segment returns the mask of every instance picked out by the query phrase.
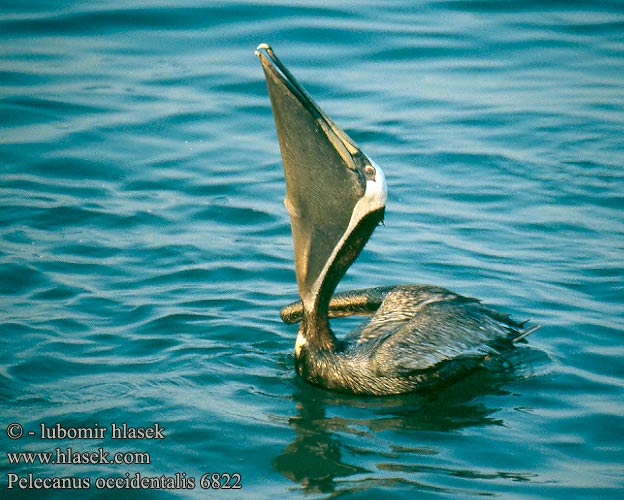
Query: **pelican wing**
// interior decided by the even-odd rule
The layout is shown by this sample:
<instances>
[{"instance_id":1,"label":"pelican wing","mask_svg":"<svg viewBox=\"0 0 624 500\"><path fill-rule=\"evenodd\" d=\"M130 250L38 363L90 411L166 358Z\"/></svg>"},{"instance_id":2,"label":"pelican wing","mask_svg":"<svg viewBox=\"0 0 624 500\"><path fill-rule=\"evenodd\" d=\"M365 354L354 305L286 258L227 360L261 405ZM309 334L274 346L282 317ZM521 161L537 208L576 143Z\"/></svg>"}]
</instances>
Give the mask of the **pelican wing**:
<instances>
[{"instance_id":1,"label":"pelican wing","mask_svg":"<svg viewBox=\"0 0 624 500\"><path fill-rule=\"evenodd\" d=\"M360 332L359 342L378 342L375 361L378 376L405 376L411 373L432 368L439 363L453 359L487 355L497 353L531 330L522 330L522 324L516 323L507 316L486 308L478 300L461 296L438 287L418 286L398 287L388 294L377 312Z\"/></svg>"}]
</instances>

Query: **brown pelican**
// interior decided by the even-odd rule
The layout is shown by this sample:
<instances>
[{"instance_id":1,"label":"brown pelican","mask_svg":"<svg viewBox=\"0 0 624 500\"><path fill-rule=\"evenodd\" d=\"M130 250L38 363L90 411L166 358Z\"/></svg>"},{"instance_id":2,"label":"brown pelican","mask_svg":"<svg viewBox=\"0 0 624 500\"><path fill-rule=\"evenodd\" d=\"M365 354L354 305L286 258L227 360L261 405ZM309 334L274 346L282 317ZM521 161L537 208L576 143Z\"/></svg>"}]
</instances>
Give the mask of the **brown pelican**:
<instances>
[{"instance_id":1,"label":"brown pelican","mask_svg":"<svg viewBox=\"0 0 624 500\"><path fill-rule=\"evenodd\" d=\"M306 381L329 389L358 394L383 395L404 393L459 374L469 366L509 348L538 328L515 322L508 316L486 308L478 300L461 296L440 287L421 285L399 285L357 290L334 294L336 286L365 245L377 225L383 221L387 192L386 180L382 169L358 148L351 138L324 113L275 54L269 45L262 43L256 50L264 71L271 101L284 168L286 185L285 205L290 216L294 246L295 268L300 300L281 308L281 318L287 323L300 323L295 348L296 370ZM341 341L330 329L329 318L365 314L369 319Z\"/></svg>"}]
</instances>

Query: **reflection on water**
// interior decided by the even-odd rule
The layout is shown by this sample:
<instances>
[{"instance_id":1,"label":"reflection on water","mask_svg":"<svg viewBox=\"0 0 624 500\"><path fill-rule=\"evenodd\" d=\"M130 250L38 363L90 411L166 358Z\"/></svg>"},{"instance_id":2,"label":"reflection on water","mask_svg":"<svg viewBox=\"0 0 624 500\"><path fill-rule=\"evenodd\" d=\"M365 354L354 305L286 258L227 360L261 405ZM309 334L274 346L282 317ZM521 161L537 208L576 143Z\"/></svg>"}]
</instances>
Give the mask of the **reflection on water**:
<instances>
[{"instance_id":1,"label":"reflection on water","mask_svg":"<svg viewBox=\"0 0 624 500\"><path fill-rule=\"evenodd\" d=\"M502 478L518 481L528 481L539 476L534 473L496 471L485 473L477 468L471 470L431 466L431 457L439 454L442 443L421 445L411 439L420 436L419 432L447 434L460 433L463 429L487 426L505 426L504 421L496 416L499 409L484 403L483 396L509 394L507 386L531 376L549 363L548 355L538 350L522 347L500 358L489 359L460 380L434 389L406 395L370 398L338 394L308 385L300 380L296 380L296 390L293 394L297 413L288 420L295 433L295 439L273 461L274 468L309 493L330 493L339 490L356 491L408 483L416 490L427 491L458 492L451 488L435 487L417 479L432 472L449 476L469 478ZM402 445L389 441L383 451L370 442L387 433L407 433L410 442ZM419 463L419 454L426 459Z\"/></svg>"},{"instance_id":2,"label":"reflection on water","mask_svg":"<svg viewBox=\"0 0 624 500\"><path fill-rule=\"evenodd\" d=\"M624 222L623 115L624 9L620 1L563 2L559 0L512 2L459 0L335 2L159 0L5 1L0 9L0 416L0 448L49 452L42 440L9 441L1 426L12 420L36 428L39 421L88 424L127 421L140 426L159 421L171 432L163 443L140 442L154 461L140 471L152 475L184 471L197 477L216 466L242 473L245 493L254 499L358 494L375 497L487 495L506 499L622 497L624 442L624 288ZM443 389L406 397L368 400L335 395L301 384L290 363L296 331L280 322L278 308L296 297L291 240L277 140L263 73L253 52L259 41L270 42L324 109L386 171L389 193L386 226L379 228L341 285L342 290L398 283L432 283L480 299L497 310L544 325L530 339L513 371L483 368ZM90 492L92 497L171 498L171 492ZM41 465L35 472L50 476L72 472ZM103 475L123 472L117 467L101 466ZM23 464L12 469L23 475L35 469ZM66 498L68 491L49 491L49 497Z\"/></svg>"}]
</instances>

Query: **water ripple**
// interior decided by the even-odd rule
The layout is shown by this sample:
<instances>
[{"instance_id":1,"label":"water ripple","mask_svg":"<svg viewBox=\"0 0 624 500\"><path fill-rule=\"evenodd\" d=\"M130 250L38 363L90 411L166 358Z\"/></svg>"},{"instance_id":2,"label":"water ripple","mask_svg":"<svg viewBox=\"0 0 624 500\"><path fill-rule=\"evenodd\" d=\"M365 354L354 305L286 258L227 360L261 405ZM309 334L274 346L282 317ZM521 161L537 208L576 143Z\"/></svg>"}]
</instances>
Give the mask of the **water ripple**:
<instances>
[{"instance_id":1,"label":"water ripple","mask_svg":"<svg viewBox=\"0 0 624 500\"><path fill-rule=\"evenodd\" d=\"M141 442L153 459L145 474L159 475L176 469L198 477L214 464L243 473L245 490L259 497L402 496L415 491L430 496L576 497L621 494L624 375L621 360L624 247L622 149L622 31L624 16L620 2L543 2L445 1L342 4L258 1L205 4L194 0L175 6L154 0L98 5L80 1L54 4L16 2L0 12L0 124L0 349L0 404L4 418L35 429L41 421L81 425L126 421L145 426L159 420L169 430L164 443ZM379 227L340 289L409 282L438 283L521 318L543 324L526 345L499 366L480 369L441 391L399 397L366 399L329 393L302 383L294 374L292 350L297 327L282 325L277 311L297 295L280 157L266 89L253 49L261 41L270 42L321 105L386 171L390 192L385 227ZM21 440L5 447L46 451L45 443ZM12 472L62 475L60 469L15 467ZM334 322L340 335L355 325L355 321ZM87 473L117 474L118 468Z\"/></svg>"}]
</instances>

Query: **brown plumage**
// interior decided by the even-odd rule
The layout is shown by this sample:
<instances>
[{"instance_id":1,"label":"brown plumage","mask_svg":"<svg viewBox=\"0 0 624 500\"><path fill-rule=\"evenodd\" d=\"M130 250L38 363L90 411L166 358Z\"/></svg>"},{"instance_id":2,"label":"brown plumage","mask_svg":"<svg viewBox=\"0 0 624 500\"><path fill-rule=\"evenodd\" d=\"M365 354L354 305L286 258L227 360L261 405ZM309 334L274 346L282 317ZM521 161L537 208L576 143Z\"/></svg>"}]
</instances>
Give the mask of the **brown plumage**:
<instances>
[{"instance_id":1,"label":"brown plumage","mask_svg":"<svg viewBox=\"0 0 624 500\"><path fill-rule=\"evenodd\" d=\"M402 285L373 288L333 294L340 280L361 251L377 225L384 219L387 189L383 170L365 155L355 144L319 107L267 45L262 43L256 52L262 63L270 96L282 155L286 184L285 204L290 216L294 247L296 276L301 300L281 309L282 319L288 323L299 323L295 354L297 372L307 381L330 389L359 394L384 395L408 392L454 376L490 356L512 347L514 342L529 335L536 327L525 329L507 316L485 308L478 300L464 297L439 287L419 285ZM329 318L364 314L371 317L341 341L330 329Z\"/></svg>"}]
</instances>

